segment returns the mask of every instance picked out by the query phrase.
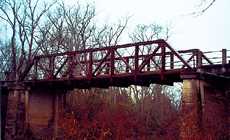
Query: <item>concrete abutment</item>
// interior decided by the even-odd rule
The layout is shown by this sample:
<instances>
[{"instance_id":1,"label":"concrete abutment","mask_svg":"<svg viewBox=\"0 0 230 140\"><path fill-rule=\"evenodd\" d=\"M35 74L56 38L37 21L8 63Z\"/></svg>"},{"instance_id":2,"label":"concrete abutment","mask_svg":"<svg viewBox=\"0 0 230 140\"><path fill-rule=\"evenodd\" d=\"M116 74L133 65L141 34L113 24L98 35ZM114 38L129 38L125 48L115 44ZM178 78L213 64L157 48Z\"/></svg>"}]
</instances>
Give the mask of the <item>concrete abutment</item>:
<instances>
[{"instance_id":1,"label":"concrete abutment","mask_svg":"<svg viewBox=\"0 0 230 140\"><path fill-rule=\"evenodd\" d=\"M7 108L6 115L5 134L5 138L6 140L17 139L22 139L24 138L25 122L25 95L24 93L25 89L21 86L16 86L13 88L9 88L8 91Z\"/></svg>"},{"instance_id":2,"label":"concrete abutment","mask_svg":"<svg viewBox=\"0 0 230 140\"><path fill-rule=\"evenodd\" d=\"M22 86L18 86L13 88L9 89L8 98L6 118L5 133L5 140L23 139L54 139L58 137L58 118L60 111L63 111L63 96L66 92L62 90L37 89L25 88Z\"/></svg>"},{"instance_id":3,"label":"concrete abutment","mask_svg":"<svg viewBox=\"0 0 230 140\"><path fill-rule=\"evenodd\" d=\"M213 82L190 78L192 79L183 79L183 89L181 109L180 124L180 140L197 139L208 139L212 138L225 140L229 139L229 119L229 103L228 90L229 84L219 86L217 82Z\"/></svg>"},{"instance_id":4,"label":"concrete abutment","mask_svg":"<svg viewBox=\"0 0 230 140\"><path fill-rule=\"evenodd\" d=\"M230 129L229 130L230 120L229 110L230 112L229 102L230 84L221 82L222 86L217 82L201 80L194 78L183 78L183 89L181 110L180 123L180 140L197 139L207 139L213 137L217 139L229 139ZM68 92L64 90L40 88L32 89L34 88L26 88L22 86L16 86L13 88L8 88L8 98L6 118L5 137L6 140L19 139L31 139L31 137L42 139L55 139L59 137L58 127L59 115L64 109L64 96Z\"/></svg>"}]
</instances>

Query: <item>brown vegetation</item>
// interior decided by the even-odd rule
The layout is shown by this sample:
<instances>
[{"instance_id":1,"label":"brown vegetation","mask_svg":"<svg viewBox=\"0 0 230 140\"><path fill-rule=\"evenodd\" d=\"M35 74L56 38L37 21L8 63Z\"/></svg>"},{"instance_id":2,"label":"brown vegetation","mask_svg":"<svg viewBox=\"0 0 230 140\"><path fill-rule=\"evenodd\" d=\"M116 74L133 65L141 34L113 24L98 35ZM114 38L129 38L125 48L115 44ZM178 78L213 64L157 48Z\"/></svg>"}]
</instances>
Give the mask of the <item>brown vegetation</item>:
<instances>
[{"instance_id":1,"label":"brown vegetation","mask_svg":"<svg viewBox=\"0 0 230 140\"><path fill-rule=\"evenodd\" d=\"M144 107L145 108L141 108L141 103L135 103L131 96L129 96L126 94L119 94L119 92L115 90L111 93L103 93L99 90L91 91L92 92L84 93L77 91L71 93L68 98L64 113L61 113L61 118L59 121L59 126L61 134L59 132L59 136L65 139L94 139L105 140L112 139L110 140L139 139L178 139L177 111L174 105L170 101L168 97L163 94L160 94L156 96L148 96L143 99Z\"/></svg>"}]
</instances>

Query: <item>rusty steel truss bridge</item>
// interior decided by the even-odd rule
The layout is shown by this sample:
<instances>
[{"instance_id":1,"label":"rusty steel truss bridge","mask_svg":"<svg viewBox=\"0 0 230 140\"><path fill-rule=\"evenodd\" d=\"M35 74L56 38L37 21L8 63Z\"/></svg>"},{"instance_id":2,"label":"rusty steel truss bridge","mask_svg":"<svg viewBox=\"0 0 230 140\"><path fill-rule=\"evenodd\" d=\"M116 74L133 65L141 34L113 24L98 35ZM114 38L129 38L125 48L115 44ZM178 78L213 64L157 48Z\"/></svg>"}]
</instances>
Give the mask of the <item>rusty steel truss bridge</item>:
<instances>
[{"instance_id":1,"label":"rusty steel truss bridge","mask_svg":"<svg viewBox=\"0 0 230 140\"><path fill-rule=\"evenodd\" d=\"M166 84L170 86L174 82L178 82L182 81L184 75L189 73L193 76L197 76L205 78L221 78L225 80L229 79L230 74L229 70L230 64L230 56L226 55L229 50L223 49L219 51L215 51L203 52L198 49L182 50L177 51L171 47L168 43L160 39L158 40L141 42L128 44L97 48L92 48L83 50L35 56L24 68L24 69L18 76L17 81L27 85L36 87L47 86L69 88L71 87L76 88L86 88L97 87L106 88L109 86L117 86L126 87L130 85L138 85L147 86L152 83ZM1 81L2 85L8 81Z\"/></svg>"},{"instance_id":2,"label":"rusty steel truss bridge","mask_svg":"<svg viewBox=\"0 0 230 140\"><path fill-rule=\"evenodd\" d=\"M83 50L49 54L37 55L25 65L21 66L21 72L17 72L11 80L12 75L8 76L2 81L0 81L0 86L2 90L1 97L4 102L1 106L3 116L2 119L2 135L7 140L15 139L23 136L25 129L30 129L32 133L39 136L43 136L43 130L46 131L49 127L52 131L52 139L58 138L58 114L63 111L65 99L65 94L75 88L79 88L84 89L96 87L101 88L107 88L111 86L127 87L133 85L149 86L151 84L158 84L171 85L175 82L183 82L181 101L180 132L180 136L181 140L193 139L193 136L202 132L205 136L209 131L203 131L202 126L207 125L225 138L229 139L230 129L229 107L230 93L230 57L228 54L229 50L225 49L218 51L213 51L203 52L199 49L181 50L177 51L170 46L166 41L161 39L157 40L141 42L97 48L91 48ZM215 121L206 121L208 120L221 120L222 124L217 124L221 131L216 128ZM210 106L215 107L215 110L209 108ZM209 115L215 114L218 110L218 115ZM226 136L225 132L229 132Z\"/></svg>"}]
</instances>

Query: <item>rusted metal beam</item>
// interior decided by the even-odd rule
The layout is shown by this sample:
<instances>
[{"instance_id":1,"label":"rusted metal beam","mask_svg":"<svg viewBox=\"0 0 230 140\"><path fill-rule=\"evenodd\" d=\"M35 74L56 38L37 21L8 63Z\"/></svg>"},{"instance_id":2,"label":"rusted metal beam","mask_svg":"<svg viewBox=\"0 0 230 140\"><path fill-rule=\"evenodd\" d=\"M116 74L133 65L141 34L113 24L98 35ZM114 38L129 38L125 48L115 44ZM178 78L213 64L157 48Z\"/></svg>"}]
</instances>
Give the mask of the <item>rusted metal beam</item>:
<instances>
[{"instance_id":1,"label":"rusted metal beam","mask_svg":"<svg viewBox=\"0 0 230 140\"><path fill-rule=\"evenodd\" d=\"M29 61L28 64L27 66L26 64L26 67L24 71L19 77L19 81L23 81L24 79L28 74L30 70L34 64L34 60L36 59L33 59Z\"/></svg>"},{"instance_id":2,"label":"rusted metal beam","mask_svg":"<svg viewBox=\"0 0 230 140\"><path fill-rule=\"evenodd\" d=\"M174 54L172 53L170 53L170 69L174 69Z\"/></svg>"},{"instance_id":3,"label":"rusted metal beam","mask_svg":"<svg viewBox=\"0 0 230 140\"><path fill-rule=\"evenodd\" d=\"M66 73L71 79L73 76L73 64L74 56L73 55L75 54L72 54L67 56L68 60L67 69L67 73Z\"/></svg>"},{"instance_id":4,"label":"rusted metal beam","mask_svg":"<svg viewBox=\"0 0 230 140\"><path fill-rule=\"evenodd\" d=\"M54 77L54 69L55 61L55 57L50 57L49 60L49 71L48 76L49 74L49 79L53 79Z\"/></svg>"},{"instance_id":5,"label":"rusted metal beam","mask_svg":"<svg viewBox=\"0 0 230 140\"><path fill-rule=\"evenodd\" d=\"M187 63L186 62L173 48L167 43L165 42L166 45L169 50L176 56L177 56L180 61L186 66L188 67L186 68L192 69L192 67Z\"/></svg>"},{"instance_id":6,"label":"rusted metal beam","mask_svg":"<svg viewBox=\"0 0 230 140\"><path fill-rule=\"evenodd\" d=\"M165 65L165 60L166 62L165 58L166 60L165 56L166 58L165 51L166 51L165 44L161 43L160 45L161 49L161 74L160 75L162 82L164 79Z\"/></svg>"},{"instance_id":7,"label":"rusted metal beam","mask_svg":"<svg viewBox=\"0 0 230 140\"><path fill-rule=\"evenodd\" d=\"M193 53L188 60L187 59L186 63L189 63L195 56ZM185 65L183 65L182 68L183 70L185 67Z\"/></svg>"},{"instance_id":8,"label":"rusted metal beam","mask_svg":"<svg viewBox=\"0 0 230 140\"><path fill-rule=\"evenodd\" d=\"M155 56L155 54L160 48L160 46L157 46L151 54L152 55L150 55L146 58L144 60L139 67L139 71L141 71L150 59L154 56Z\"/></svg>"},{"instance_id":9,"label":"rusted metal beam","mask_svg":"<svg viewBox=\"0 0 230 140\"><path fill-rule=\"evenodd\" d=\"M210 59L205 56L203 52L202 53L202 57L211 65L213 65L213 63Z\"/></svg>"},{"instance_id":10,"label":"rusted metal beam","mask_svg":"<svg viewBox=\"0 0 230 140\"><path fill-rule=\"evenodd\" d=\"M108 51L105 57L102 59L101 60L97 67L96 68L93 72L92 75L94 75L100 68L102 64L106 62L107 57L111 54L111 51ZM93 65L93 61L92 59L92 63Z\"/></svg>"},{"instance_id":11,"label":"rusted metal beam","mask_svg":"<svg viewBox=\"0 0 230 140\"><path fill-rule=\"evenodd\" d=\"M161 70L164 71L165 71L165 63L166 59L165 56L166 58L165 51L166 49L164 44L162 44L160 45L161 49Z\"/></svg>"},{"instance_id":12,"label":"rusted metal beam","mask_svg":"<svg viewBox=\"0 0 230 140\"><path fill-rule=\"evenodd\" d=\"M129 64L129 58L127 56L125 59L126 65L127 63L126 68L126 73L130 72L129 71L129 66L128 68Z\"/></svg>"},{"instance_id":13,"label":"rusted metal beam","mask_svg":"<svg viewBox=\"0 0 230 140\"><path fill-rule=\"evenodd\" d=\"M197 55L196 59L197 63L196 62L196 67L199 68L202 66L202 54L200 50L198 50L196 55Z\"/></svg>"},{"instance_id":14,"label":"rusted metal beam","mask_svg":"<svg viewBox=\"0 0 230 140\"><path fill-rule=\"evenodd\" d=\"M135 65L134 63L135 67L135 73L136 75L139 71L139 46L135 46L135 60L134 61Z\"/></svg>"},{"instance_id":15,"label":"rusted metal beam","mask_svg":"<svg viewBox=\"0 0 230 140\"><path fill-rule=\"evenodd\" d=\"M68 60L68 58L66 58L59 68L54 75L54 78L58 77L57 76L61 71L66 64Z\"/></svg>"},{"instance_id":16,"label":"rusted metal beam","mask_svg":"<svg viewBox=\"0 0 230 140\"><path fill-rule=\"evenodd\" d=\"M40 59L35 59L34 62L35 60L34 65L34 69L33 78L35 81L38 77L38 60Z\"/></svg>"},{"instance_id":17,"label":"rusted metal beam","mask_svg":"<svg viewBox=\"0 0 230 140\"><path fill-rule=\"evenodd\" d=\"M147 71L150 71L151 67L150 60L148 60L147 63Z\"/></svg>"},{"instance_id":18,"label":"rusted metal beam","mask_svg":"<svg viewBox=\"0 0 230 140\"><path fill-rule=\"evenodd\" d=\"M70 51L61 53L49 54L36 56L36 58L45 57L56 56L71 55L86 53L100 51L110 50L108 49L112 48L117 49L122 48L126 48L138 46L142 46L156 44L156 45L160 43L165 42L163 39L158 39L160 40L148 41L133 43L131 43L120 45L111 46L107 46L99 48L92 48L76 51Z\"/></svg>"},{"instance_id":19,"label":"rusted metal beam","mask_svg":"<svg viewBox=\"0 0 230 140\"><path fill-rule=\"evenodd\" d=\"M115 50L113 49L110 50L111 56L110 60L111 59L110 65L111 69L111 73L110 73L112 78L113 74L114 76L115 66Z\"/></svg>"},{"instance_id":20,"label":"rusted metal beam","mask_svg":"<svg viewBox=\"0 0 230 140\"><path fill-rule=\"evenodd\" d=\"M121 60L125 63L126 67L130 69L132 71L133 71L132 67L129 65L130 64L126 62L126 58L128 60L131 58L129 57L123 57L116 49L115 51L116 53L119 57L114 58L114 60ZM135 57L136 56L132 56L133 60Z\"/></svg>"},{"instance_id":21,"label":"rusted metal beam","mask_svg":"<svg viewBox=\"0 0 230 140\"><path fill-rule=\"evenodd\" d=\"M87 78L89 79L92 79L93 75L93 52L90 52L89 55L89 60L88 69L87 76L88 74Z\"/></svg>"}]
</instances>

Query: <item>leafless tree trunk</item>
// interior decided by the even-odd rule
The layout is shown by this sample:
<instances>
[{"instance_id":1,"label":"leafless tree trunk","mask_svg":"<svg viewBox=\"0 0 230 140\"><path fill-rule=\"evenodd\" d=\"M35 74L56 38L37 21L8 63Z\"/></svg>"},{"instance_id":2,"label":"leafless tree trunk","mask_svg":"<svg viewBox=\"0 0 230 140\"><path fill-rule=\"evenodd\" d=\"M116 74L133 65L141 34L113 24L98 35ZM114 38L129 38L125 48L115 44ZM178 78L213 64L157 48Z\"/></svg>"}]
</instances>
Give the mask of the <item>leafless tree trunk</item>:
<instances>
[{"instance_id":1,"label":"leafless tree trunk","mask_svg":"<svg viewBox=\"0 0 230 140\"><path fill-rule=\"evenodd\" d=\"M141 114L141 116L146 118L146 128L150 123L150 121L153 121L153 117L155 118L155 122L159 125L162 123L165 118L167 118L165 115L165 109L168 104L173 105L166 100L167 96L167 93L165 93L164 86L157 84L153 84L148 87L130 86L131 90L134 96L133 96L139 107ZM133 42L154 40L163 38L163 39L167 40L169 37L169 30L166 26L165 28L157 24L151 24L149 25L138 25L132 34L130 34L130 37ZM147 54L148 54L152 51L153 47L152 45L147 48ZM145 53L146 53L146 48L143 48L143 50L140 50L140 54ZM160 64L161 62L160 58L156 58L155 63L156 62ZM155 110L155 114L147 113L153 111L154 110ZM152 108L151 111L150 110L149 106L153 107ZM150 105L154 104L154 106ZM155 106L157 106L157 110L156 108Z\"/></svg>"},{"instance_id":2,"label":"leafless tree trunk","mask_svg":"<svg viewBox=\"0 0 230 140\"><path fill-rule=\"evenodd\" d=\"M167 27L165 28L157 24L152 24L148 25L138 25L132 34L130 34L130 37L133 42L143 41L147 41L154 40L162 38L166 40L169 38L169 29ZM140 96L136 95L134 96L137 97L145 97L145 95L148 96L148 94L145 94L145 91L149 91L146 89L144 89L148 87L142 87L141 90L144 90L133 94L144 94ZM148 47L147 45L148 48L147 53L151 52L152 47L150 46ZM156 86L161 86L159 85L155 85L148 88L154 88ZM144 49L139 51L142 53L144 53ZM156 62L160 63L160 60L156 60ZM154 93L157 94L159 93ZM137 100L139 99L134 99Z\"/></svg>"},{"instance_id":3,"label":"leafless tree trunk","mask_svg":"<svg viewBox=\"0 0 230 140\"><path fill-rule=\"evenodd\" d=\"M198 16L203 14L209 10L207 9L210 9L214 4L214 3L218 2L215 0L200 0L200 2L196 8L192 13L189 14L193 15Z\"/></svg>"},{"instance_id":4,"label":"leafless tree trunk","mask_svg":"<svg viewBox=\"0 0 230 140\"><path fill-rule=\"evenodd\" d=\"M1 14L0 17L3 21L7 22L10 25L12 32L10 45L11 47L11 53L10 72L11 73L8 78L14 80L16 80L16 18L17 17L13 16L13 18L11 18L11 14L10 16L6 10L5 11L5 6L4 4L0 6L0 11L2 12L2 16ZM14 1L10 2L12 1L7 1L4 3L8 4L8 8L12 11L12 14L15 15L19 10L20 6L21 5L16 5L16 2Z\"/></svg>"},{"instance_id":5,"label":"leafless tree trunk","mask_svg":"<svg viewBox=\"0 0 230 140\"><path fill-rule=\"evenodd\" d=\"M19 80L20 74L22 74L26 66L27 68L27 64L30 64L32 60L34 55L36 55L36 50L40 47L37 43L37 38L38 40L39 32L37 31L37 27L42 26L42 18L55 3L55 1L49 4L45 3L42 5L40 0L33 1L29 0L24 0L20 1L14 0L5 0L1 3L0 8L0 18L2 23L8 24L6 25L11 27L12 34L11 35L11 39L9 44L11 45L11 62L10 71L11 75L9 79L12 80Z\"/></svg>"}]
</instances>

